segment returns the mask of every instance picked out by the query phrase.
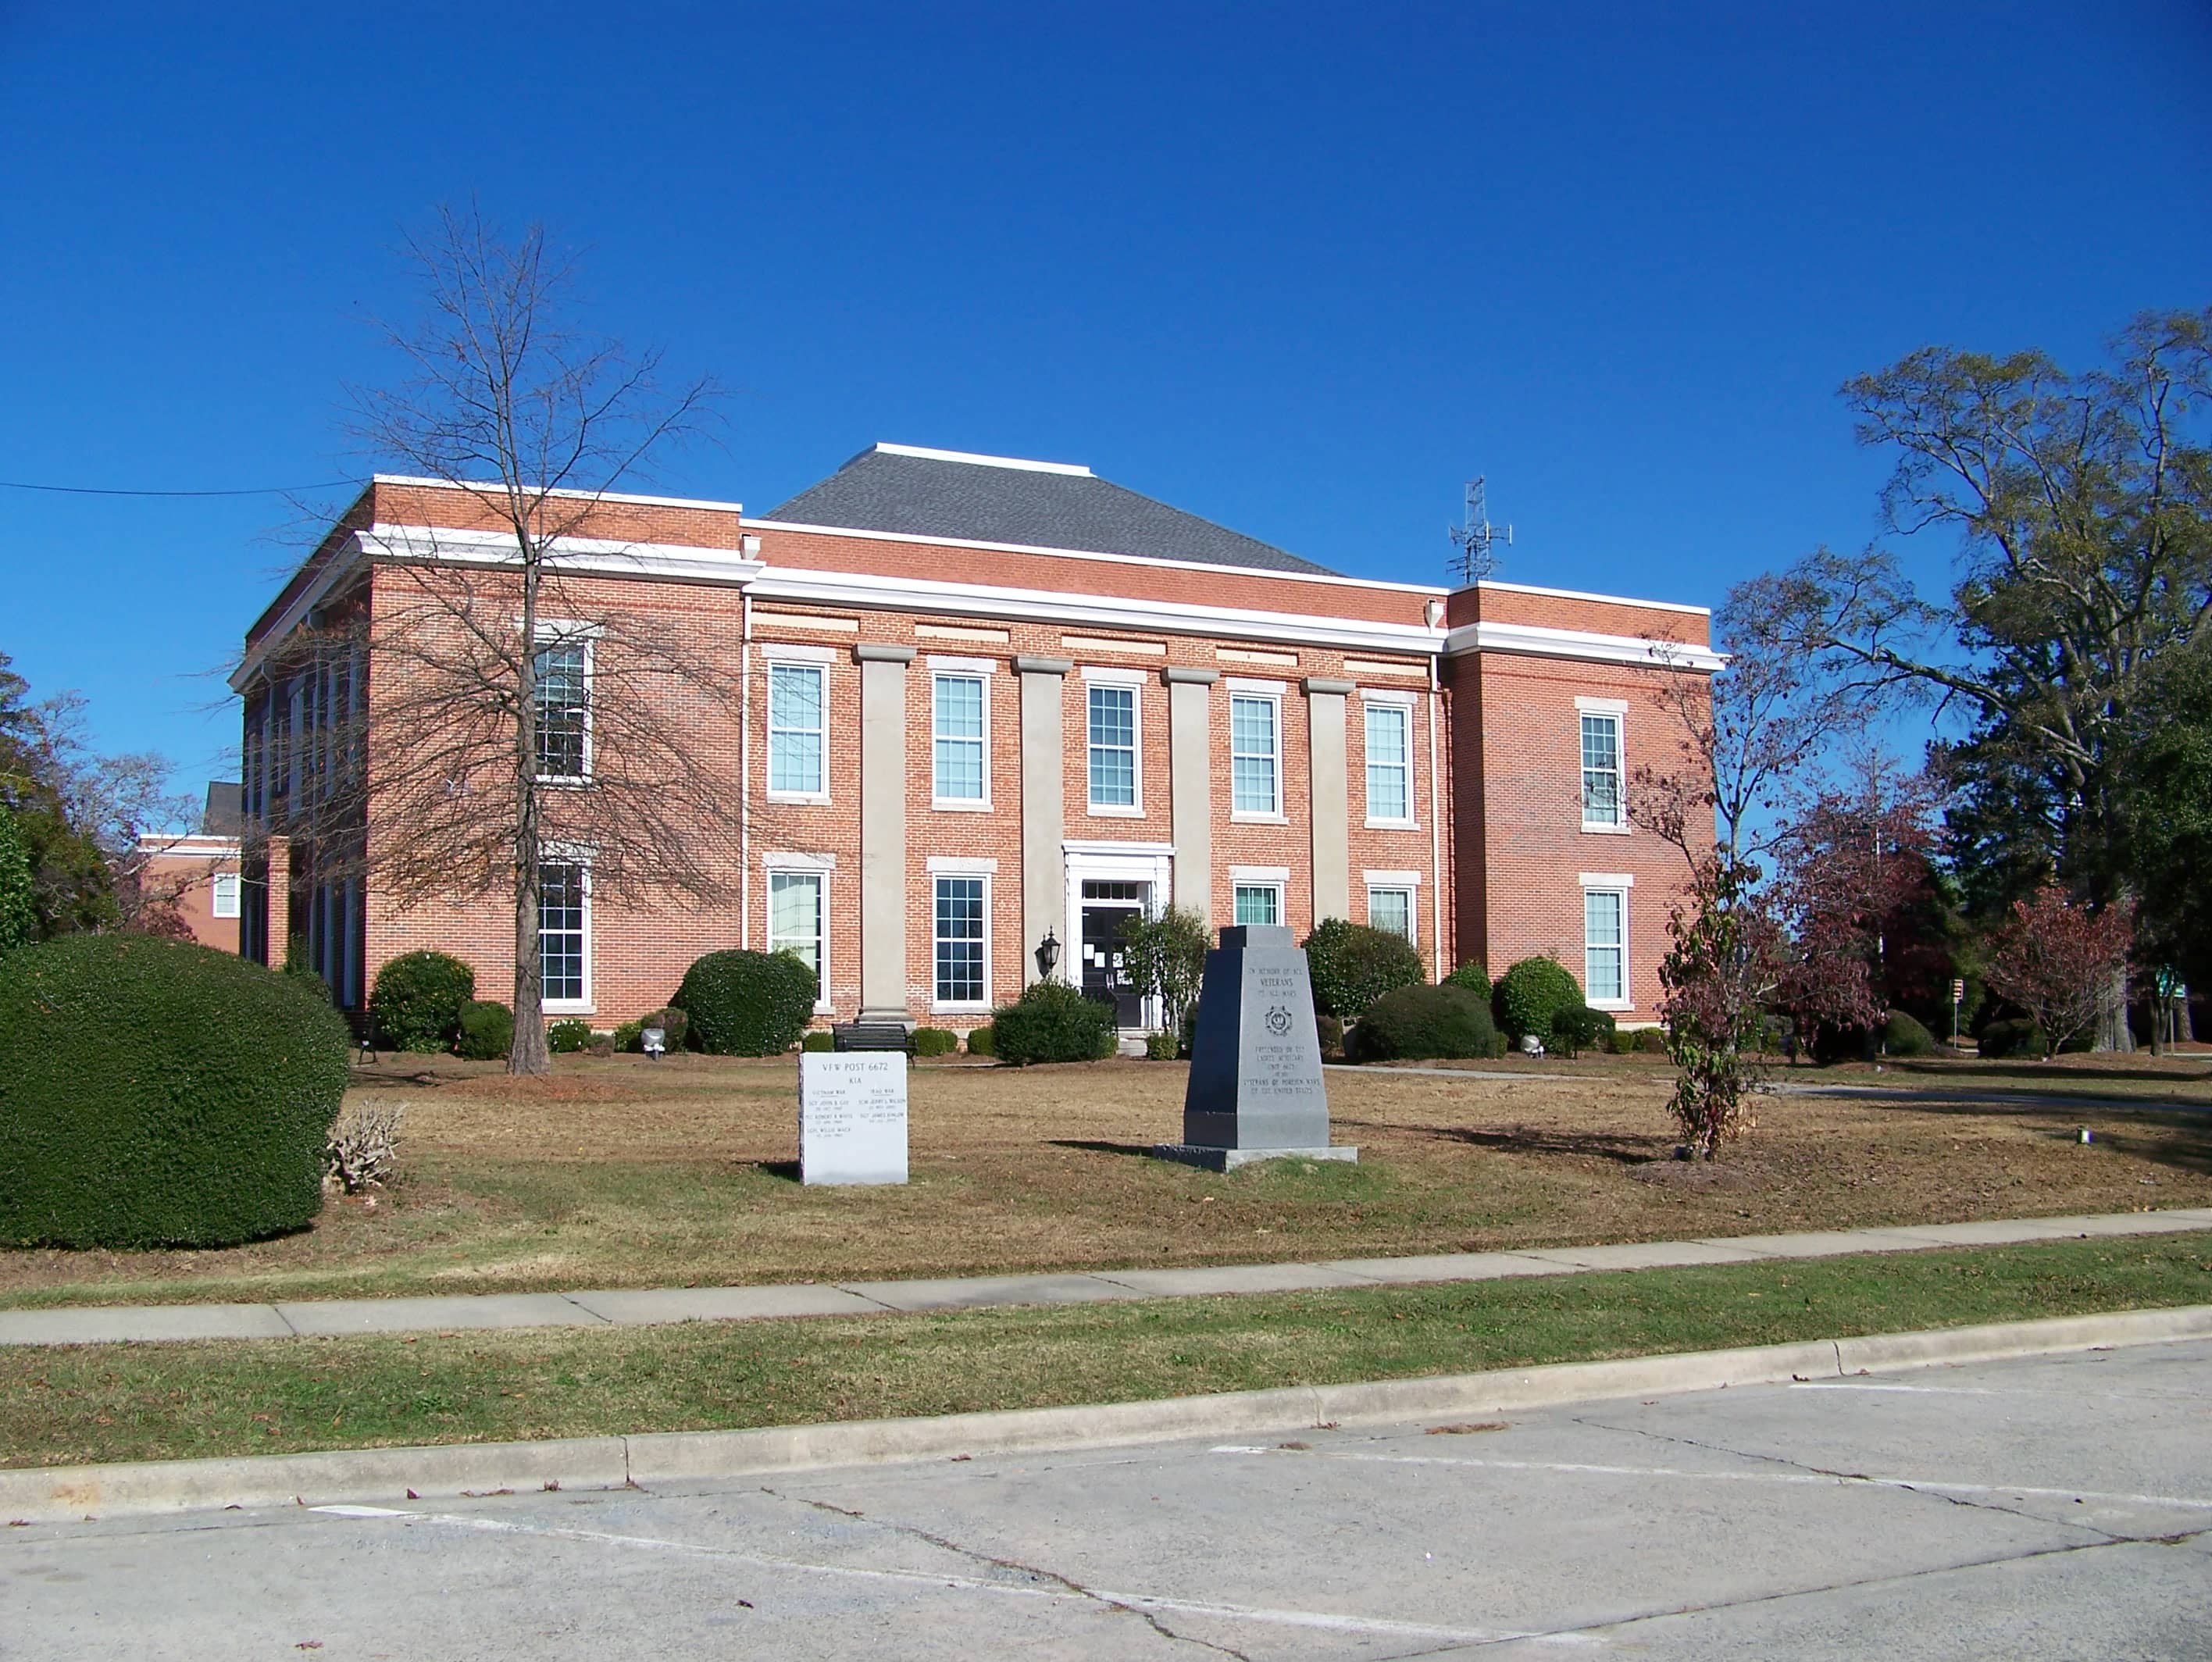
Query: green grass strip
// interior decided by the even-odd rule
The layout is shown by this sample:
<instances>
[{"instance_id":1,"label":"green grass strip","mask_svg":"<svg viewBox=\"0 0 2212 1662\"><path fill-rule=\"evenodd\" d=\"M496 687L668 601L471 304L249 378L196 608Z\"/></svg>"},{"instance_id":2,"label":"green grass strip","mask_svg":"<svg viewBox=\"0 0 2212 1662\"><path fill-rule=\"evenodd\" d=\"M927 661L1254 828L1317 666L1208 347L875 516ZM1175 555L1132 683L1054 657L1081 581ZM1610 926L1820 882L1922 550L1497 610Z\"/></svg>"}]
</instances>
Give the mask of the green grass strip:
<instances>
[{"instance_id":1,"label":"green grass strip","mask_svg":"<svg viewBox=\"0 0 2212 1662\"><path fill-rule=\"evenodd\" d=\"M629 1328L0 1350L0 1463L19 1466L769 1425L1135 1399L1439 1374L2212 1301L2212 1232L2187 1234L1521 1279L1462 1284L902 1315Z\"/></svg>"}]
</instances>

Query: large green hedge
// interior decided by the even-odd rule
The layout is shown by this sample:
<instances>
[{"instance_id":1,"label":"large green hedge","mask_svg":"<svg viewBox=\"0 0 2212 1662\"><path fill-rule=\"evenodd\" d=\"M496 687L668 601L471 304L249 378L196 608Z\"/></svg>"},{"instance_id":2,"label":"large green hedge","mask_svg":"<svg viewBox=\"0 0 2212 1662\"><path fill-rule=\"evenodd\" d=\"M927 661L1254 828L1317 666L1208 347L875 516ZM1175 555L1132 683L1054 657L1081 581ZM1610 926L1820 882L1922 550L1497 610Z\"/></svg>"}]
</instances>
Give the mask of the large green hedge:
<instances>
[{"instance_id":1,"label":"large green hedge","mask_svg":"<svg viewBox=\"0 0 2212 1662\"><path fill-rule=\"evenodd\" d=\"M307 1225L320 1205L323 1149L348 1079L349 1033L319 991L230 955L189 943L144 937L76 935L16 950L0 967L0 1243L115 1248L227 1246Z\"/></svg>"},{"instance_id":2,"label":"large green hedge","mask_svg":"<svg viewBox=\"0 0 2212 1662\"><path fill-rule=\"evenodd\" d=\"M1014 1002L997 1007L992 1023L996 1056L1015 1065L1094 1060L1115 1055L1119 1042L1114 1004L1089 996L1066 982L1055 980L1035 982Z\"/></svg>"},{"instance_id":3,"label":"large green hedge","mask_svg":"<svg viewBox=\"0 0 2212 1662\"><path fill-rule=\"evenodd\" d=\"M1553 1016L1559 1009L1583 1004L1583 991L1571 974L1554 959L1539 956L1524 959L1512 965L1498 981L1492 998L1497 1026L1515 1044L1532 1032L1540 1039L1549 1036Z\"/></svg>"},{"instance_id":4,"label":"large green hedge","mask_svg":"<svg viewBox=\"0 0 2212 1662\"><path fill-rule=\"evenodd\" d=\"M687 971L670 1005L687 1015L690 1046L709 1053L757 1056L781 1054L800 1040L820 994L817 973L793 954L730 949L702 956Z\"/></svg>"},{"instance_id":5,"label":"large green hedge","mask_svg":"<svg viewBox=\"0 0 2212 1662\"><path fill-rule=\"evenodd\" d=\"M379 970L369 1001L374 1030L386 1046L407 1052L435 1052L450 1049L459 1038L462 1010L475 998L475 975L470 965L450 955L434 950L416 950L389 961Z\"/></svg>"},{"instance_id":6,"label":"large green hedge","mask_svg":"<svg viewBox=\"0 0 2212 1662\"><path fill-rule=\"evenodd\" d=\"M1423 982L1425 970L1412 943L1395 933L1331 918L1322 922L1304 943L1316 1013L1356 1022L1378 997L1396 988Z\"/></svg>"},{"instance_id":7,"label":"large green hedge","mask_svg":"<svg viewBox=\"0 0 2212 1662\"><path fill-rule=\"evenodd\" d=\"M1346 1054L1354 1061L1484 1058L1497 1054L1498 1035L1486 1004L1468 989L1448 982L1439 986L1423 985L1396 989L1377 998L1345 1038Z\"/></svg>"}]
</instances>

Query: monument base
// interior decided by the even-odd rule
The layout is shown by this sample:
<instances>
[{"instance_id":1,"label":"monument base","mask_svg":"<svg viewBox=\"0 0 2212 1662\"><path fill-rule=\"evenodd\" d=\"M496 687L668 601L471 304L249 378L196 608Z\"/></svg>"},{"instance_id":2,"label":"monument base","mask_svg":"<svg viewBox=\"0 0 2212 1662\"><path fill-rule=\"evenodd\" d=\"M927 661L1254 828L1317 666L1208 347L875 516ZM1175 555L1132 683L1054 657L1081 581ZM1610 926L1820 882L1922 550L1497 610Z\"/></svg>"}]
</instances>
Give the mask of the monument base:
<instances>
[{"instance_id":1,"label":"monument base","mask_svg":"<svg viewBox=\"0 0 2212 1662\"><path fill-rule=\"evenodd\" d=\"M1291 1158L1320 1161L1357 1162L1358 1148L1341 1145L1304 1148L1227 1148L1186 1143L1162 1143L1152 1146L1152 1156L1216 1172L1225 1171L1269 1160Z\"/></svg>"}]
</instances>

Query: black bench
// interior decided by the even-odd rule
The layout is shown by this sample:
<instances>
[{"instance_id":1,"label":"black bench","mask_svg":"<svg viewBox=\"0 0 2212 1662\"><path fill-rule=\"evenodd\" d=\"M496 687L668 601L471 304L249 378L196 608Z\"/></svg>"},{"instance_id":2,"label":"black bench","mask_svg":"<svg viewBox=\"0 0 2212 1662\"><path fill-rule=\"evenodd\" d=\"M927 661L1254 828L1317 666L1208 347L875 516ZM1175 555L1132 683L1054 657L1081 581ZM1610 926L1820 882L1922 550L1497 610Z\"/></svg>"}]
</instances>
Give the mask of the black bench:
<instances>
[{"instance_id":1,"label":"black bench","mask_svg":"<svg viewBox=\"0 0 2212 1662\"><path fill-rule=\"evenodd\" d=\"M854 1022L832 1025L833 1049L838 1052L900 1052L911 1058L916 1053L913 1031L900 1022Z\"/></svg>"}]
</instances>

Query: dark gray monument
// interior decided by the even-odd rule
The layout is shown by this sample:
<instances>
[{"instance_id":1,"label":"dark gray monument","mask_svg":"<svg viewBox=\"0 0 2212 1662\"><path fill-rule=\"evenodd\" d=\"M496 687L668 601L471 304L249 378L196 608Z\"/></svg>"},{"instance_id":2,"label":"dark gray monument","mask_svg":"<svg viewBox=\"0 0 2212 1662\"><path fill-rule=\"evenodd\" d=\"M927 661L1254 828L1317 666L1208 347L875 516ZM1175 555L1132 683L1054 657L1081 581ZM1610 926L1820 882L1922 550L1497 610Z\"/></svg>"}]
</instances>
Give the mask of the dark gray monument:
<instances>
[{"instance_id":1,"label":"dark gray monument","mask_svg":"<svg viewBox=\"0 0 2212 1662\"><path fill-rule=\"evenodd\" d=\"M1330 1146L1328 1113L1306 957L1287 926L1246 925L1222 929L1219 946L1207 953L1185 1103L1183 1142L1156 1147L1159 1156L1221 1171L1260 1160L1294 1156L1309 1159L1357 1160L1357 1148Z\"/></svg>"}]
</instances>

